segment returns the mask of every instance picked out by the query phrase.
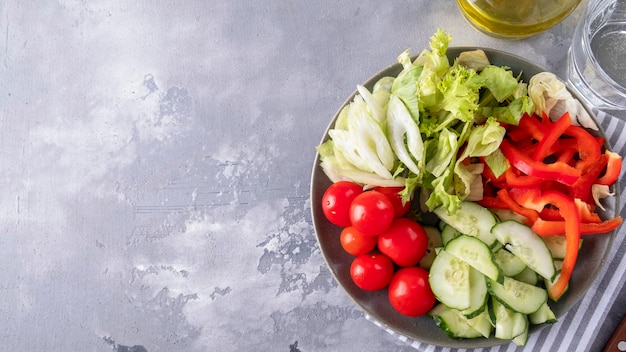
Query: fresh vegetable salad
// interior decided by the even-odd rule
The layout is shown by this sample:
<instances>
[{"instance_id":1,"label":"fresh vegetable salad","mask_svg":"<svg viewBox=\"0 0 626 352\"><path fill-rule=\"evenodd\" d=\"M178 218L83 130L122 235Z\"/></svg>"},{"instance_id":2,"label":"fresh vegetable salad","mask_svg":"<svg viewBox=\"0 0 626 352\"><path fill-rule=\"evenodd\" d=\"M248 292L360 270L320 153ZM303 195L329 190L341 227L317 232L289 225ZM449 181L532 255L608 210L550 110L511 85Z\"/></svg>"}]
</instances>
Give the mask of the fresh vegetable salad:
<instances>
[{"instance_id":1,"label":"fresh vegetable salad","mask_svg":"<svg viewBox=\"0 0 626 352\"><path fill-rule=\"evenodd\" d=\"M328 220L342 229L339 241L346 252L355 256L349 271L354 283L363 290L387 290L391 306L400 314L411 316L427 315L452 338L494 337L525 345L530 324L552 323L557 320L549 305L565 294L585 236L609 233L621 225L622 218L601 219L599 212L620 174L622 158L604 147L605 141L589 131L598 129L595 122L555 75L543 71L524 83L507 67L492 65L482 50L464 51L451 63L446 54L451 37L442 29L431 37L430 48L413 58L407 50L397 57L403 69L396 77L380 77L371 90L359 85L354 99L340 111L327 140L317 148L322 169L333 183L322 196L322 212ZM422 221L434 214L437 221Z\"/></svg>"}]
</instances>

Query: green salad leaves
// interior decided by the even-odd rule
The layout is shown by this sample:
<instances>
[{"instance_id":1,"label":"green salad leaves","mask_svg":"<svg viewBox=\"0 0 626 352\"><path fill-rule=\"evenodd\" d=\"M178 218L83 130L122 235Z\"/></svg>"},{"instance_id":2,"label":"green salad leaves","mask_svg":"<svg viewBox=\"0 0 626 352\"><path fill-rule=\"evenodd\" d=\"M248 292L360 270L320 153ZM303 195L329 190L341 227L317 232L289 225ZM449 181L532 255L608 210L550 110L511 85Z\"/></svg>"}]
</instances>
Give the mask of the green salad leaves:
<instances>
[{"instance_id":1,"label":"green salad leaves","mask_svg":"<svg viewBox=\"0 0 626 352\"><path fill-rule=\"evenodd\" d=\"M483 51L478 50L464 52L451 63L446 54L451 37L444 30L439 30L431 37L430 50L423 51L413 60L408 49L398 56L402 69L396 77L383 77L370 89L357 85L357 96L343 108L329 133L329 139L317 148L321 159L321 166L331 181L348 180L361 184L365 187L388 186L404 187L403 198L408 201L419 190L429 212L442 205L450 213L457 210L463 200L479 199L482 195L481 168L466 162L469 158L484 157L495 170L504 170L506 160L499 155L499 146L506 132L500 123L517 124L524 113L533 113L533 103L528 96L526 84L517 79L508 68L491 65Z\"/></svg>"}]
</instances>

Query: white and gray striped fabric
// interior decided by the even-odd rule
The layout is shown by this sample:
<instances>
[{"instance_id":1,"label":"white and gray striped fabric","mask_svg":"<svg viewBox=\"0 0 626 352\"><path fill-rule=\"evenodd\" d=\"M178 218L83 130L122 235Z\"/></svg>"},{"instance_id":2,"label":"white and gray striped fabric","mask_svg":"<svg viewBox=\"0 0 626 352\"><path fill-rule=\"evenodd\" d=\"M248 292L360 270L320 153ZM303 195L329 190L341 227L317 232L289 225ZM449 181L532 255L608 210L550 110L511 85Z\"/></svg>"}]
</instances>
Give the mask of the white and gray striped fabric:
<instances>
[{"instance_id":1,"label":"white and gray striped fabric","mask_svg":"<svg viewBox=\"0 0 626 352\"><path fill-rule=\"evenodd\" d=\"M530 336L525 347L518 347L512 343L488 348L475 349L470 351L499 352L529 351L548 352L600 351L608 339L626 311L626 293L622 294L626 277L626 226L622 226L617 233L606 264L599 274L597 279L580 302L556 323ZM604 130L613 151L626 157L626 137L625 122L605 113L596 111L597 120ZM427 352L438 352L457 351L457 349L439 347L412 340L386 329L368 317L374 323L414 348L418 351ZM626 182L623 178L626 167L623 167L620 177L620 188L619 212L622 217L626 218L624 207L626 203Z\"/></svg>"}]
</instances>

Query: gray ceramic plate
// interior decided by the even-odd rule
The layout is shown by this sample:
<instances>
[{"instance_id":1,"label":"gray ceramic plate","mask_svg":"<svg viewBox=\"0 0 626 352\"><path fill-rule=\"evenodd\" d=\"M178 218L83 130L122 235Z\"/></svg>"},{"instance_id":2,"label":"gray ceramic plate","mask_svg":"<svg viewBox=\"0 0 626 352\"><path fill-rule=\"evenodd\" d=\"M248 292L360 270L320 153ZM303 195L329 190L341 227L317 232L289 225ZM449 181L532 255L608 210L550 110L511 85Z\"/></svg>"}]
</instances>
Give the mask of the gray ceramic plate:
<instances>
[{"instance_id":1,"label":"gray ceramic plate","mask_svg":"<svg viewBox=\"0 0 626 352\"><path fill-rule=\"evenodd\" d=\"M349 274L349 268L353 258L342 249L339 240L341 228L334 226L325 219L321 210L321 198L325 190L331 183L319 166L319 155L316 155L312 172L311 196L312 200L312 219L321 251L329 268L337 281L354 301L367 314L385 327L412 339L433 345L456 348L475 348L492 346L510 342L494 338L462 339L450 339L435 324L431 318L427 316L412 318L400 315L391 307L384 290L373 292L364 291L354 285ZM561 317L575 304L579 301L596 278L606 259L615 233L586 237L567 293L557 302L551 302L551 306L557 318ZM479 48L485 51L492 64L510 67L515 75L520 74L525 83L535 74L546 70L518 56L486 48ZM397 64L384 69L362 84L370 90L374 83L383 76L396 76L401 70L401 66ZM451 63L462 51L478 49L474 47L456 47L448 49L448 55ZM603 216L605 218L613 217L618 204L611 204ZM322 142L328 138L328 129L332 128L337 115L335 115L323 137ZM543 329L544 325L531 326L531 334ZM355 91L339 110L354 98ZM615 185L612 190L616 192L620 188ZM601 131L596 134L604 137L604 133ZM594 116L591 110L587 109L590 114ZM619 193L614 199L619 199Z\"/></svg>"}]
</instances>

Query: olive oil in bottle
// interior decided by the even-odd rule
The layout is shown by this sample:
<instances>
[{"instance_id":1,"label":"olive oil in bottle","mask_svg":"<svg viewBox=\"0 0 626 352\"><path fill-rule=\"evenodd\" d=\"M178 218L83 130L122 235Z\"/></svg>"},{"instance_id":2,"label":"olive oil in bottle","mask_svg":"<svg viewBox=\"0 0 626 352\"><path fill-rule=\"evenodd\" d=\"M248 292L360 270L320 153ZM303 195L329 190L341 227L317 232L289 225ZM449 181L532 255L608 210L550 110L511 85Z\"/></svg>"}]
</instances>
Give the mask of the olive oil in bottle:
<instances>
[{"instance_id":1,"label":"olive oil in bottle","mask_svg":"<svg viewBox=\"0 0 626 352\"><path fill-rule=\"evenodd\" d=\"M493 36L512 39L518 39L528 37L549 29L569 15L577 6L581 0L457 0L461 12L472 25L481 31Z\"/></svg>"}]
</instances>

